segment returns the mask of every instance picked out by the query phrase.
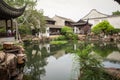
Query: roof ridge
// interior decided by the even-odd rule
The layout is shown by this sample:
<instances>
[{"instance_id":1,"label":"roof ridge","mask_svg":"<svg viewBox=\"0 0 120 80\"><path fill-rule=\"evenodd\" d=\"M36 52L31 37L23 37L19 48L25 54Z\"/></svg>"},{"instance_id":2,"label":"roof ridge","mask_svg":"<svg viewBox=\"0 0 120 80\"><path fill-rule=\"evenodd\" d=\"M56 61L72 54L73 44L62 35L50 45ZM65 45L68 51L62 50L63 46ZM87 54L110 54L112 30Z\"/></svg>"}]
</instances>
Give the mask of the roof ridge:
<instances>
[{"instance_id":1,"label":"roof ridge","mask_svg":"<svg viewBox=\"0 0 120 80\"><path fill-rule=\"evenodd\" d=\"M95 9L91 9L103 15L110 16L110 15L102 13Z\"/></svg>"},{"instance_id":2,"label":"roof ridge","mask_svg":"<svg viewBox=\"0 0 120 80\"><path fill-rule=\"evenodd\" d=\"M54 19L49 17L50 16L44 16L46 20L50 20L55 21Z\"/></svg>"},{"instance_id":3,"label":"roof ridge","mask_svg":"<svg viewBox=\"0 0 120 80\"><path fill-rule=\"evenodd\" d=\"M71 18L67 18L62 16L54 15L56 16L63 19L70 20L68 21L73 21L74 22Z\"/></svg>"},{"instance_id":4,"label":"roof ridge","mask_svg":"<svg viewBox=\"0 0 120 80\"><path fill-rule=\"evenodd\" d=\"M95 9L91 9L93 10L89 10L91 11L81 19L85 20L83 19L86 17L94 11L102 15L104 15L108 17L110 16L110 15L102 13Z\"/></svg>"},{"instance_id":5,"label":"roof ridge","mask_svg":"<svg viewBox=\"0 0 120 80\"><path fill-rule=\"evenodd\" d=\"M69 19L67 18L62 16L54 15L61 18L62 18Z\"/></svg>"}]
</instances>

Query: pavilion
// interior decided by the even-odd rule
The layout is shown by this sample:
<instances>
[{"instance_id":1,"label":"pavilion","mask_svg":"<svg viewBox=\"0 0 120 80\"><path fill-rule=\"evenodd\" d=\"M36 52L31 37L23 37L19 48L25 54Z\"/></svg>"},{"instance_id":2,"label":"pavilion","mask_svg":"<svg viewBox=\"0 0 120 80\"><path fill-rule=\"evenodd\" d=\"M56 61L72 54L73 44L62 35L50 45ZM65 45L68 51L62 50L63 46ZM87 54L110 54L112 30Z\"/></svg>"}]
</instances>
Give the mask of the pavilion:
<instances>
[{"instance_id":1,"label":"pavilion","mask_svg":"<svg viewBox=\"0 0 120 80\"><path fill-rule=\"evenodd\" d=\"M6 26L4 26L6 30L5 29L6 33L5 31L6 36L7 34L8 29L10 29L12 33L13 31L13 18L14 19L22 15L25 10L26 6L26 5L21 8L18 9L10 6L3 0L0 0L0 21L4 21L5 25ZM0 28L1 26L1 25L4 23L0 24ZM14 27L18 27L16 26L14 26ZM9 25L8 23L9 20Z\"/></svg>"},{"instance_id":2,"label":"pavilion","mask_svg":"<svg viewBox=\"0 0 120 80\"><path fill-rule=\"evenodd\" d=\"M80 19L79 21L71 25L75 26L74 27L74 33L81 34L87 34L91 32L91 28L92 24L89 23L88 20L86 21Z\"/></svg>"}]
</instances>

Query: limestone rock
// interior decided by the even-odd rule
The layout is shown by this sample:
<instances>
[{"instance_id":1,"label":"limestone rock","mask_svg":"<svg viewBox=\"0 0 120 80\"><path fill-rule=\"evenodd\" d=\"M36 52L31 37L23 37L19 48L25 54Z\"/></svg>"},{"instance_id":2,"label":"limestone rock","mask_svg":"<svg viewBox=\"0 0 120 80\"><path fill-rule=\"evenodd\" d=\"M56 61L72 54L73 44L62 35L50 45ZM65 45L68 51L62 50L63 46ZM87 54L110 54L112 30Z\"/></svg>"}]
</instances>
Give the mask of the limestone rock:
<instances>
[{"instance_id":1,"label":"limestone rock","mask_svg":"<svg viewBox=\"0 0 120 80\"><path fill-rule=\"evenodd\" d=\"M13 49L14 45L13 42L4 42L3 45L3 49L8 50Z\"/></svg>"},{"instance_id":2,"label":"limestone rock","mask_svg":"<svg viewBox=\"0 0 120 80\"><path fill-rule=\"evenodd\" d=\"M12 69L16 68L17 64L17 58L15 54L7 53L6 54L6 61L5 59L7 67L11 69Z\"/></svg>"},{"instance_id":3,"label":"limestone rock","mask_svg":"<svg viewBox=\"0 0 120 80\"><path fill-rule=\"evenodd\" d=\"M0 51L0 63L2 63L5 59L5 53L2 51Z\"/></svg>"},{"instance_id":4,"label":"limestone rock","mask_svg":"<svg viewBox=\"0 0 120 80\"><path fill-rule=\"evenodd\" d=\"M24 54L17 54L17 63L20 64L24 64L26 60L26 55Z\"/></svg>"}]
</instances>

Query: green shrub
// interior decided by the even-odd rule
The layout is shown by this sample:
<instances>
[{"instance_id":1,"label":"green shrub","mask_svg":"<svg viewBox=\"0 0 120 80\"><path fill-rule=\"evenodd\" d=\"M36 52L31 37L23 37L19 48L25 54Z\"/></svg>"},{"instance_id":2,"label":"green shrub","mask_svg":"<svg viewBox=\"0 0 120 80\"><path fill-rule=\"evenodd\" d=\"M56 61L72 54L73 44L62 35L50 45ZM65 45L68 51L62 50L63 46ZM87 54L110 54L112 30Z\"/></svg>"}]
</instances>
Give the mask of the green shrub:
<instances>
[{"instance_id":1,"label":"green shrub","mask_svg":"<svg viewBox=\"0 0 120 80\"><path fill-rule=\"evenodd\" d=\"M117 28L113 30L113 33L120 33L120 29Z\"/></svg>"},{"instance_id":2,"label":"green shrub","mask_svg":"<svg viewBox=\"0 0 120 80\"><path fill-rule=\"evenodd\" d=\"M51 41L50 44L66 44L68 42L66 41Z\"/></svg>"},{"instance_id":3,"label":"green shrub","mask_svg":"<svg viewBox=\"0 0 120 80\"><path fill-rule=\"evenodd\" d=\"M73 31L71 27L65 26L61 29L61 34L65 35L67 33L73 33Z\"/></svg>"},{"instance_id":4,"label":"green shrub","mask_svg":"<svg viewBox=\"0 0 120 80\"><path fill-rule=\"evenodd\" d=\"M67 40L77 40L78 38L77 34L75 34L71 32L67 33L66 32L66 36L65 34Z\"/></svg>"},{"instance_id":5,"label":"green shrub","mask_svg":"<svg viewBox=\"0 0 120 80\"><path fill-rule=\"evenodd\" d=\"M107 21L103 21L101 22L95 26L93 27L92 32L95 32L93 33L98 34L102 32L106 34L111 34L111 33L114 29L114 27Z\"/></svg>"},{"instance_id":6,"label":"green shrub","mask_svg":"<svg viewBox=\"0 0 120 80\"><path fill-rule=\"evenodd\" d=\"M23 25L19 27L19 33L22 35L31 34L31 29L27 26Z\"/></svg>"},{"instance_id":7,"label":"green shrub","mask_svg":"<svg viewBox=\"0 0 120 80\"><path fill-rule=\"evenodd\" d=\"M61 30L62 36L63 34L62 39L60 36L60 39L65 40L74 40L78 39L78 38L77 34L74 33L72 28L67 26L64 26Z\"/></svg>"},{"instance_id":8,"label":"green shrub","mask_svg":"<svg viewBox=\"0 0 120 80\"><path fill-rule=\"evenodd\" d=\"M60 36L55 40L66 40L66 38L63 34L62 36Z\"/></svg>"}]
</instances>

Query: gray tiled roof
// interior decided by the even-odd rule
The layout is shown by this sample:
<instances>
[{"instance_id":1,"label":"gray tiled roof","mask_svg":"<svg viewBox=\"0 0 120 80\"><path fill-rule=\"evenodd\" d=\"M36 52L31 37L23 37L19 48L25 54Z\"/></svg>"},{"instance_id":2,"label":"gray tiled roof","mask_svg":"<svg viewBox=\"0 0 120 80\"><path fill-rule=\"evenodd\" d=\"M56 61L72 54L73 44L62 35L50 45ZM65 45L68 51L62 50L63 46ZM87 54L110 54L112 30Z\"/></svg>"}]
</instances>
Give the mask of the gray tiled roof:
<instances>
[{"instance_id":1,"label":"gray tiled roof","mask_svg":"<svg viewBox=\"0 0 120 80\"><path fill-rule=\"evenodd\" d=\"M51 18L47 16L43 16L45 17L45 20L54 21L56 21Z\"/></svg>"},{"instance_id":2,"label":"gray tiled roof","mask_svg":"<svg viewBox=\"0 0 120 80\"><path fill-rule=\"evenodd\" d=\"M76 22L71 19L63 17L56 15L54 15L60 18L66 20L64 21L72 22Z\"/></svg>"},{"instance_id":3,"label":"gray tiled roof","mask_svg":"<svg viewBox=\"0 0 120 80\"><path fill-rule=\"evenodd\" d=\"M0 20L1 20L5 19L3 20L7 19L7 20L12 18L16 18L22 15L26 7L26 5L23 7L19 9L14 8L10 6L6 3L5 4L4 0L0 0Z\"/></svg>"},{"instance_id":4,"label":"gray tiled roof","mask_svg":"<svg viewBox=\"0 0 120 80\"><path fill-rule=\"evenodd\" d=\"M79 21L71 25L77 26L75 25L84 25L86 24L93 25L87 22L89 21L85 21L80 19Z\"/></svg>"}]
</instances>

